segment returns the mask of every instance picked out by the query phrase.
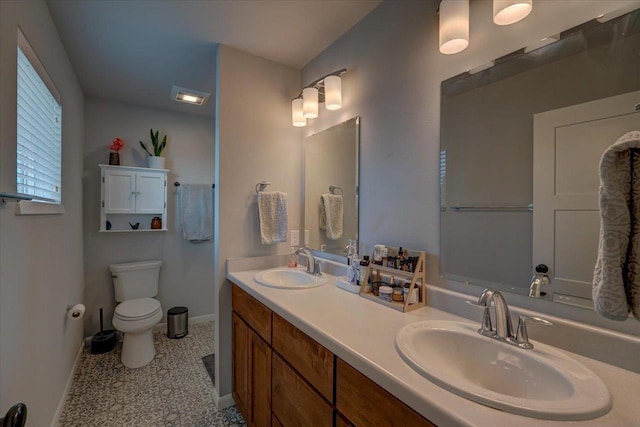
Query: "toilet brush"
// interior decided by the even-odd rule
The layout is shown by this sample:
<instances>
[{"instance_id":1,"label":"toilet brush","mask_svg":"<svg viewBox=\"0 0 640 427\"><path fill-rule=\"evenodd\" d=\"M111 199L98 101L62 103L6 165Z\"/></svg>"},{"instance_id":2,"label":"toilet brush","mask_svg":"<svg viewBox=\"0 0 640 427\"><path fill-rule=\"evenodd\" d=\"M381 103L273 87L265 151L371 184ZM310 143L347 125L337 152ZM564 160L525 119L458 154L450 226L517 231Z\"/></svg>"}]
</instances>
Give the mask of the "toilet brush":
<instances>
[{"instance_id":1,"label":"toilet brush","mask_svg":"<svg viewBox=\"0 0 640 427\"><path fill-rule=\"evenodd\" d=\"M115 330L104 330L103 319L103 310L104 309L100 308L100 331L93 336L91 343L91 354L100 354L105 353L111 351L115 347L116 341L116 334Z\"/></svg>"}]
</instances>

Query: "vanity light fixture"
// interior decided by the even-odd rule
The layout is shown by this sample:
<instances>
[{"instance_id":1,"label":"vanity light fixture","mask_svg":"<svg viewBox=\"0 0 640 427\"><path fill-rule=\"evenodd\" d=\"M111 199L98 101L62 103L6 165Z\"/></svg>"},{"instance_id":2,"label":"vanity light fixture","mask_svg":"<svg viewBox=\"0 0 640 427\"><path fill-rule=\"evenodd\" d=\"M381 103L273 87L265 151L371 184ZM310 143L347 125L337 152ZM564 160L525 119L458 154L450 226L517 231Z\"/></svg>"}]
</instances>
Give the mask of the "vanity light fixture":
<instances>
[{"instance_id":1,"label":"vanity light fixture","mask_svg":"<svg viewBox=\"0 0 640 427\"><path fill-rule=\"evenodd\" d=\"M514 24L520 21L529 15L532 10L532 0L493 0L493 20L495 24L501 26Z\"/></svg>"},{"instance_id":2,"label":"vanity light fixture","mask_svg":"<svg viewBox=\"0 0 640 427\"><path fill-rule=\"evenodd\" d=\"M467 48L469 44L469 0L442 0L439 9L439 49L442 54L455 54L460 52Z\"/></svg>"},{"instance_id":3,"label":"vanity light fixture","mask_svg":"<svg viewBox=\"0 0 640 427\"><path fill-rule=\"evenodd\" d=\"M307 125L307 120L304 116L303 111L303 98L297 98L292 100L292 123L294 127L303 127Z\"/></svg>"},{"instance_id":4,"label":"vanity light fixture","mask_svg":"<svg viewBox=\"0 0 640 427\"><path fill-rule=\"evenodd\" d=\"M207 102L211 95L210 93L198 91L177 86L173 85L171 93L170 98L175 101L187 103L195 105L203 105Z\"/></svg>"},{"instance_id":5,"label":"vanity light fixture","mask_svg":"<svg viewBox=\"0 0 640 427\"><path fill-rule=\"evenodd\" d=\"M325 103L326 110L337 110L342 108L342 90L341 75L345 73L347 69L342 69L326 75L307 86L302 91L297 97L292 100L292 125L296 127L304 127L307 123L307 119L318 118L319 103Z\"/></svg>"},{"instance_id":6,"label":"vanity light fixture","mask_svg":"<svg viewBox=\"0 0 640 427\"><path fill-rule=\"evenodd\" d=\"M303 89L303 114L305 118L318 118L318 89L314 87L308 87Z\"/></svg>"}]
</instances>

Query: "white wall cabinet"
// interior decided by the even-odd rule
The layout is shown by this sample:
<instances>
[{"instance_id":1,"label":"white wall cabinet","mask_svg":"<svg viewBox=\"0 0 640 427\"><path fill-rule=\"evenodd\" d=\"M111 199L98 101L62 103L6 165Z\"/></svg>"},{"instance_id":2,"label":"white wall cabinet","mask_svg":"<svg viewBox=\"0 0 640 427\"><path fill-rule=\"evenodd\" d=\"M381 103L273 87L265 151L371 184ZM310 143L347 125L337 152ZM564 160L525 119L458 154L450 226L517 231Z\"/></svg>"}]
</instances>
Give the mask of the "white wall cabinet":
<instances>
[{"instance_id":1,"label":"white wall cabinet","mask_svg":"<svg viewBox=\"0 0 640 427\"><path fill-rule=\"evenodd\" d=\"M121 166L99 165L101 169L101 209L100 232L115 232L166 231L167 217L167 178L168 170ZM151 229L151 220L158 215L162 221L162 229ZM131 227L136 223L140 224L136 230Z\"/></svg>"}]
</instances>

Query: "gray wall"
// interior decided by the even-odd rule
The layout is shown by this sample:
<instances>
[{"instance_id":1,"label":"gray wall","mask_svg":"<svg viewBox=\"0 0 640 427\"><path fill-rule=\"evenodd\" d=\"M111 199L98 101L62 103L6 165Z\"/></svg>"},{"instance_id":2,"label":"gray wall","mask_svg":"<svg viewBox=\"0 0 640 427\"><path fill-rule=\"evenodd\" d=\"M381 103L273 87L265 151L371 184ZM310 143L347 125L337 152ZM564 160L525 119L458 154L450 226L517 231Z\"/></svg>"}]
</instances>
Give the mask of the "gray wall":
<instances>
[{"instance_id":1,"label":"gray wall","mask_svg":"<svg viewBox=\"0 0 640 427\"><path fill-rule=\"evenodd\" d=\"M263 179L272 182L267 190L287 192L288 196L288 228L300 230L302 205L302 142L300 129L291 126L291 99L300 91L300 74L299 70L269 61L221 44L218 50L218 74L216 107L216 182L219 189L216 193L215 232L218 236L215 270L216 276L216 388L220 398L231 394L231 284L225 278L225 262L227 258L268 255L289 252L289 243L262 245L257 227L257 217L255 184Z\"/></svg>"},{"instance_id":2,"label":"gray wall","mask_svg":"<svg viewBox=\"0 0 640 427\"><path fill-rule=\"evenodd\" d=\"M86 335L93 335L99 328L99 308L104 307L106 324L110 326L115 304L113 286L109 268L109 264L155 259L162 260L158 297L164 311L174 306L188 306L190 317L214 314L214 295L213 240L196 244L183 240L179 215L179 195L172 183L176 180L187 183L210 184L214 182L214 121L209 118L136 106L87 96L85 103L85 126L87 130L84 149L84 225L85 273ZM100 172L98 164L108 164L108 146L115 137L123 138L125 146L120 155L121 165L148 167L148 156L139 145L139 140L149 143L149 127L168 135L167 147L163 155L167 158L165 167L169 169L167 202L168 226L169 231L157 233L99 233L100 197Z\"/></svg>"},{"instance_id":3,"label":"gray wall","mask_svg":"<svg viewBox=\"0 0 640 427\"><path fill-rule=\"evenodd\" d=\"M24 402L28 406L30 426L47 426L52 422L82 342L82 322L66 321L67 305L81 302L83 298L82 205L82 156L84 131L83 108L84 97L44 1L0 1L0 191L16 192L16 63L17 29L21 28L61 94L63 111L62 138L62 202L66 212L60 215L14 216L14 201L0 206L0 414L4 414L13 403Z\"/></svg>"},{"instance_id":4,"label":"gray wall","mask_svg":"<svg viewBox=\"0 0 640 427\"><path fill-rule=\"evenodd\" d=\"M574 21L563 25L576 25L598 15L587 2L572 7L568 2L548 3L545 13L542 6L521 24L498 28L485 16L491 16L491 2L471 2L471 44L468 50L458 55L449 56L438 54L437 1L385 1L305 67L302 74L302 84L308 84L320 76L341 68L349 69L343 78L343 109L336 112L324 111L303 130L304 135L310 135L354 116L361 116L360 239L368 250L376 243L426 250L428 283L479 296L482 288L440 278L440 240L439 162L440 88L441 81L520 48L528 43L558 32L556 14L569 12ZM619 323L602 318L587 310L511 294L507 297L512 304L640 336L640 324L633 322Z\"/></svg>"}]
</instances>

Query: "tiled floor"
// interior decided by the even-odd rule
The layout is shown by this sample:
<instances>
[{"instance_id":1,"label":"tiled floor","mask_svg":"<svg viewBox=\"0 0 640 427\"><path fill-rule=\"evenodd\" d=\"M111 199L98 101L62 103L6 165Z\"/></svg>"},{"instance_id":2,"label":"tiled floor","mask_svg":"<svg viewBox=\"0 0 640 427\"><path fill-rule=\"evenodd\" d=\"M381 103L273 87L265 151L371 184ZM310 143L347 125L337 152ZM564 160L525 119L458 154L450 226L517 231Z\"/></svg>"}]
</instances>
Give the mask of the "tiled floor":
<instances>
[{"instance_id":1,"label":"tiled floor","mask_svg":"<svg viewBox=\"0 0 640 427\"><path fill-rule=\"evenodd\" d=\"M121 343L111 353L92 355L87 349L83 352L60 422L61 427L177 426L183 427L232 426L245 426L244 420L235 407L217 411L213 399L213 386L202 360L204 356L214 353L214 331L213 322L189 325L189 335L181 339L168 339L162 331L153 335L157 353L155 359L147 366L137 369L126 369L120 362Z\"/></svg>"}]
</instances>

